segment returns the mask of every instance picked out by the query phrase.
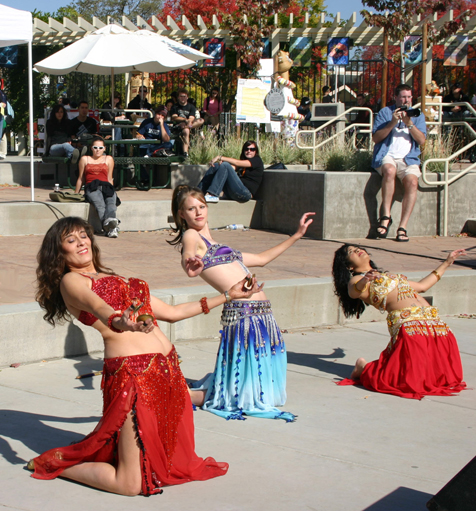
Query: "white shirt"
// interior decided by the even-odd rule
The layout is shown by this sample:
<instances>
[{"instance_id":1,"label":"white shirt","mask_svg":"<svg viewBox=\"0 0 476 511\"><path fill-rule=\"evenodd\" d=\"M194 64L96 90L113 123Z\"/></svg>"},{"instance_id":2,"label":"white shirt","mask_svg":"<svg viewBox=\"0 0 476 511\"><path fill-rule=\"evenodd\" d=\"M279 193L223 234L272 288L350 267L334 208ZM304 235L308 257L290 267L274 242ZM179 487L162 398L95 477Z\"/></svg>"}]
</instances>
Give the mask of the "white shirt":
<instances>
[{"instance_id":1,"label":"white shirt","mask_svg":"<svg viewBox=\"0 0 476 511\"><path fill-rule=\"evenodd\" d=\"M408 127L402 121L398 121L400 122L393 128L392 133L392 142L389 148L387 155L395 159L403 159L410 151L412 146L411 137Z\"/></svg>"}]
</instances>

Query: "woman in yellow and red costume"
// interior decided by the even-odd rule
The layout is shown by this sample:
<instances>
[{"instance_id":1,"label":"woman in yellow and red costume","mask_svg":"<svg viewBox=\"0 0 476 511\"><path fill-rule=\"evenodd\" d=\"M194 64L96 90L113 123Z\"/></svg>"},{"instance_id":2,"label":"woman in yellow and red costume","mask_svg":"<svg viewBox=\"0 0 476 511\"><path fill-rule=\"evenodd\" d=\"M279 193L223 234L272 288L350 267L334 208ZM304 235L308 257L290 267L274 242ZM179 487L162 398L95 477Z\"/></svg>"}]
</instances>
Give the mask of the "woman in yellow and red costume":
<instances>
[{"instance_id":1,"label":"woman in yellow and red costume","mask_svg":"<svg viewBox=\"0 0 476 511\"><path fill-rule=\"evenodd\" d=\"M54 326L56 322L75 318L97 330L103 336L105 356L102 385L104 402L102 418L92 433L78 443L65 447L51 449L30 461L28 467L37 479L51 479L60 476L103 490L124 495L150 495L162 492L162 486L180 484L194 480L206 480L227 473L228 464L210 458L202 459L195 454L192 406L187 385L180 369L175 348L158 327L156 320L174 322L203 313L227 302L224 294L208 299L172 306L150 295L147 283L139 278L123 278L102 264L91 226L81 218L67 217L59 220L48 230L39 252L37 273L38 285L37 300L45 312L44 318ZM236 298L248 297L259 289L254 278L252 291L244 288L245 279L226 292Z\"/></svg>"},{"instance_id":2,"label":"woman in yellow and red costume","mask_svg":"<svg viewBox=\"0 0 476 511\"><path fill-rule=\"evenodd\" d=\"M335 290L346 317L357 316L364 310L366 305L372 305L383 313L387 312L387 324L392 338L378 360L367 363L364 358L359 358L349 378L337 383L341 385L349 385L360 384L372 391L392 394L407 398L420 399L426 395L451 395L464 389L466 385L463 381L463 371L457 342L449 327L440 319L438 309L432 306L418 294L426 291L438 282L445 271L458 257L465 254L464 250L454 250L440 266L418 282L408 281L403 274L392 274L380 271L364 249L353 245L344 245L336 251L333 264L333 273Z\"/></svg>"}]
</instances>

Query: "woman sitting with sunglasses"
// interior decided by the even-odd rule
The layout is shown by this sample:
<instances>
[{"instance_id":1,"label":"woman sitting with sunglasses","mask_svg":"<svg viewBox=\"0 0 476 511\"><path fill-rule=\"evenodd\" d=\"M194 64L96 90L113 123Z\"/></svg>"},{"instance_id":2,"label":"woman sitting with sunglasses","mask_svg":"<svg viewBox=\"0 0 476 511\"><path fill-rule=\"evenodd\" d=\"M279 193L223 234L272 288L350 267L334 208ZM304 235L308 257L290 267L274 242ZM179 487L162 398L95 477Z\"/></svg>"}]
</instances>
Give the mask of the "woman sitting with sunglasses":
<instances>
[{"instance_id":1,"label":"woman sitting with sunglasses","mask_svg":"<svg viewBox=\"0 0 476 511\"><path fill-rule=\"evenodd\" d=\"M241 154L239 159L222 156L216 156L210 163L210 167L197 187L205 193L205 199L207 203L218 203L221 192L223 191L223 198L234 200L238 202L246 202L255 196L262 181L264 170L263 162L259 155L259 149L255 141L246 141L243 146Z\"/></svg>"},{"instance_id":2,"label":"woman sitting with sunglasses","mask_svg":"<svg viewBox=\"0 0 476 511\"><path fill-rule=\"evenodd\" d=\"M116 217L117 205L116 207L117 196L113 184L113 177L114 161L112 156L105 155L105 144L103 139L99 136L94 136L92 140L92 156L83 156L79 162L79 175L76 184L75 193L79 193L83 184L86 200L95 207L102 226L107 236L111 238L117 238L119 221Z\"/></svg>"}]
</instances>

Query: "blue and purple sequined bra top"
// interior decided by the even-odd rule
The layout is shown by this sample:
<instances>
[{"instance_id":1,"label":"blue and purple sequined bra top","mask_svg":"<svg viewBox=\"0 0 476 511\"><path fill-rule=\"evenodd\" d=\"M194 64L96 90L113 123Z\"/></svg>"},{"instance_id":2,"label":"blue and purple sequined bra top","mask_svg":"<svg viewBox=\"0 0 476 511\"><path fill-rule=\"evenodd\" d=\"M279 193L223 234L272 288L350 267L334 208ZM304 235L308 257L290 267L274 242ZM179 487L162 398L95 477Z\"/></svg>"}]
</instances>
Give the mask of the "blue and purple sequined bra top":
<instances>
[{"instance_id":1,"label":"blue and purple sequined bra top","mask_svg":"<svg viewBox=\"0 0 476 511\"><path fill-rule=\"evenodd\" d=\"M225 245L219 244L212 244L204 237L200 235L207 247L207 249L202 259L204 266L203 270L222 264L227 264L238 261L246 273L247 275L249 272L243 262L243 258L241 252Z\"/></svg>"}]
</instances>

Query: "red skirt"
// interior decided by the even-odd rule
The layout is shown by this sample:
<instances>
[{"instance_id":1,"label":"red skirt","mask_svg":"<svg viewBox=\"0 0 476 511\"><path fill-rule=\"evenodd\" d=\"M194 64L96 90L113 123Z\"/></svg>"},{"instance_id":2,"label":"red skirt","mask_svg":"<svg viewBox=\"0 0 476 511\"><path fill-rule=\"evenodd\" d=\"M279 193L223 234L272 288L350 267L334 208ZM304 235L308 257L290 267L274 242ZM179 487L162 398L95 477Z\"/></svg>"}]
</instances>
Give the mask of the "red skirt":
<instances>
[{"instance_id":1,"label":"red skirt","mask_svg":"<svg viewBox=\"0 0 476 511\"><path fill-rule=\"evenodd\" d=\"M104 399L103 416L93 432L78 443L65 447L51 449L34 459L35 470L32 476L39 479L52 479L60 476L65 468L84 462L101 462L116 463L118 442L122 425L131 411L141 453L142 495L161 493L161 486L180 484L195 480L205 480L226 474L229 464L217 462L212 458L202 459L195 454L193 417L192 407L186 383L179 367L177 354L173 348L167 356L160 354L149 354L109 359L105 359L102 384Z\"/></svg>"},{"instance_id":2,"label":"red skirt","mask_svg":"<svg viewBox=\"0 0 476 511\"><path fill-rule=\"evenodd\" d=\"M404 398L421 399L426 395L448 396L461 391L466 387L466 383L462 381L463 373L460 355L456 339L447 325L437 317L428 321L422 320L405 322L399 326L398 332L377 360L366 364L359 380L345 379L336 384L341 385L362 385L367 389L378 392L393 394Z\"/></svg>"}]
</instances>

